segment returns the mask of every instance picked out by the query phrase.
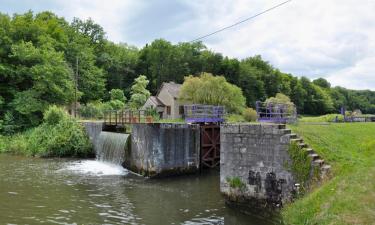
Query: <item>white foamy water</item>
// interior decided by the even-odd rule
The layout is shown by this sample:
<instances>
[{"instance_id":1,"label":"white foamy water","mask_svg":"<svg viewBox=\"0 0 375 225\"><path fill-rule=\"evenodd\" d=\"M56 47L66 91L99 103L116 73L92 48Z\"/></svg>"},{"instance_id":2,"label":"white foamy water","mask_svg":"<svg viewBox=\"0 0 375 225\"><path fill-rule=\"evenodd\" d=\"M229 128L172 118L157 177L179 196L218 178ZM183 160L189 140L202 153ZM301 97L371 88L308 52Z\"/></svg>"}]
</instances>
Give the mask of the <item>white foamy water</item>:
<instances>
[{"instance_id":1,"label":"white foamy water","mask_svg":"<svg viewBox=\"0 0 375 225\"><path fill-rule=\"evenodd\" d=\"M61 169L71 171L75 173L87 174L90 175L98 176L119 175L125 175L129 172L121 166L105 162L90 160L84 160L82 161L69 163L66 168Z\"/></svg>"}]
</instances>

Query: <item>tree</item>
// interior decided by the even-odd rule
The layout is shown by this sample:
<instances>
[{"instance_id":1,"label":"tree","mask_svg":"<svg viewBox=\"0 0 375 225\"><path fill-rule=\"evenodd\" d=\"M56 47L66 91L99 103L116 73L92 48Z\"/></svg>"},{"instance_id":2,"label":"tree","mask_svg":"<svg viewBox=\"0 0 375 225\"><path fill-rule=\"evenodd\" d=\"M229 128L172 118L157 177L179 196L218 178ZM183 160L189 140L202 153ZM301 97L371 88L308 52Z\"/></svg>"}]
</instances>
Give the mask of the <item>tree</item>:
<instances>
[{"instance_id":1,"label":"tree","mask_svg":"<svg viewBox=\"0 0 375 225\"><path fill-rule=\"evenodd\" d=\"M245 61L241 61L240 65L239 86L243 91L243 93L246 99L246 104L249 106L255 107L255 102L259 100L261 101L265 100L265 90L263 81L259 79L261 72L255 67Z\"/></svg>"},{"instance_id":2,"label":"tree","mask_svg":"<svg viewBox=\"0 0 375 225\"><path fill-rule=\"evenodd\" d=\"M74 86L72 78L72 71L64 60L63 54L57 52L47 44L39 48L34 47L31 42L22 42L12 46L10 58L17 63L17 69L15 72L18 78L18 90L11 102L10 105L13 110L29 122L25 124L38 124L41 120L43 111L51 104L64 105L72 102L74 98Z\"/></svg>"},{"instance_id":3,"label":"tree","mask_svg":"<svg viewBox=\"0 0 375 225\"><path fill-rule=\"evenodd\" d=\"M331 85L326 79L322 78L318 78L318 79L313 80L313 83L318 86L322 88L326 88L326 89L331 87Z\"/></svg>"},{"instance_id":4,"label":"tree","mask_svg":"<svg viewBox=\"0 0 375 225\"><path fill-rule=\"evenodd\" d=\"M149 82L146 77L147 76L141 75L139 77L134 80L134 83L131 88L131 96L129 104L131 108L138 109L144 105L147 100L150 96L150 93L146 88L149 83Z\"/></svg>"},{"instance_id":5,"label":"tree","mask_svg":"<svg viewBox=\"0 0 375 225\"><path fill-rule=\"evenodd\" d=\"M229 112L237 113L241 113L245 106L245 99L240 88L234 85L227 82L223 76L214 76L208 73L202 73L199 77L195 77L191 75L186 77L180 91L179 98L181 102L186 102L196 104L221 105L226 107Z\"/></svg>"},{"instance_id":6,"label":"tree","mask_svg":"<svg viewBox=\"0 0 375 225\"><path fill-rule=\"evenodd\" d=\"M111 100L117 100L125 103L126 99L126 98L123 91L120 89L112 89L110 92Z\"/></svg>"},{"instance_id":7,"label":"tree","mask_svg":"<svg viewBox=\"0 0 375 225\"><path fill-rule=\"evenodd\" d=\"M268 103L283 104L287 104L294 105L293 101L292 103L289 97L281 93L277 93L275 97L271 97L266 100L265 102Z\"/></svg>"}]
</instances>

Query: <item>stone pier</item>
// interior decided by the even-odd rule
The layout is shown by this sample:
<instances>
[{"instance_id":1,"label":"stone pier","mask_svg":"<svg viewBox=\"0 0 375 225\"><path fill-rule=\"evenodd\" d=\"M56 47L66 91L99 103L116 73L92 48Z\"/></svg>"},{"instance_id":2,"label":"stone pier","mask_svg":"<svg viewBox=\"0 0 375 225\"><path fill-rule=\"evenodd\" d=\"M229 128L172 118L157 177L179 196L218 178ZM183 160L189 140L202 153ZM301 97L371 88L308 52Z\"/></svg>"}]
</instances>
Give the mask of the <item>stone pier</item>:
<instances>
[{"instance_id":1,"label":"stone pier","mask_svg":"<svg viewBox=\"0 0 375 225\"><path fill-rule=\"evenodd\" d=\"M220 187L221 191L225 196L228 203L235 203L249 206L250 207L264 205L277 207L290 200L295 190L295 180L291 172L286 168L286 164L291 163L291 160L288 154L288 149L290 145L290 130L285 129L285 125L269 124L222 124L221 128L220 175Z\"/></svg>"}]
</instances>

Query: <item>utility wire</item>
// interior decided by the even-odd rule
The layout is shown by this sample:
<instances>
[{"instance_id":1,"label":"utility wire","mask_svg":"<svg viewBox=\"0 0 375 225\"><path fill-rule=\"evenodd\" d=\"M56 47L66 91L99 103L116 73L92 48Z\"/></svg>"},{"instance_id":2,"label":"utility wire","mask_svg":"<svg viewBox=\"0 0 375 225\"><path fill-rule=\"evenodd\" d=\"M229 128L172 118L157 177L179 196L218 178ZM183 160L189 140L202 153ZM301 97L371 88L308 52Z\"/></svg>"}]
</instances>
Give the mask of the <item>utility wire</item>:
<instances>
[{"instance_id":1,"label":"utility wire","mask_svg":"<svg viewBox=\"0 0 375 225\"><path fill-rule=\"evenodd\" d=\"M189 42L194 42L205 38L218 33L225 30L233 27L240 24L252 19L266 13L283 5L293 0L288 0L286 1L281 3L259 13L245 19L233 24L226 27L220 29L211 33L204 35L195 39Z\"/></svg>"}]
</instances>

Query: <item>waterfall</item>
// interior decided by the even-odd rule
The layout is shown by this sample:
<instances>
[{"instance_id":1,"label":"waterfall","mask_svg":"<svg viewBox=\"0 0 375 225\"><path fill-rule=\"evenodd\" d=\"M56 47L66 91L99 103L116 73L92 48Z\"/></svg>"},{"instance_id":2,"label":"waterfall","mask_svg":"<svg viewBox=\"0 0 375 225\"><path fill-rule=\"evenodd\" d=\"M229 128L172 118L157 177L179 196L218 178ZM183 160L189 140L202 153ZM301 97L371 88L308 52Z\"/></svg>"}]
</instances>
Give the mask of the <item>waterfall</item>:
<instances>
[{"instance_id":1,"label":"waterfall","mask_svg":"<svg viewBox=\"0 0 375 225\"><path fill-rule=\"evenodd\" d=\"M93 145L96 156L97 161L115 164L120 165L124 162L125 158L125 150L129 134L118 133L108 132L102 131L103 127L103 122L97 122L91 121L89 122L83 122L86 132L90 139Z\"/></svg>"},{"instance_id":2,"label":"waterfall","mask_svg":"<svg viewBox=\"0 0 375 225\"><path fill-rule=\"evenodd\" d=\"M127 146L127 142L129 135L130 134L126 134L109 132L101 131L97 139L94 144L94 148L96 155L96 157L98 161L107 162L118 165L121 165L125 160L125 149Z\"/></svg>"}]
</instances>

